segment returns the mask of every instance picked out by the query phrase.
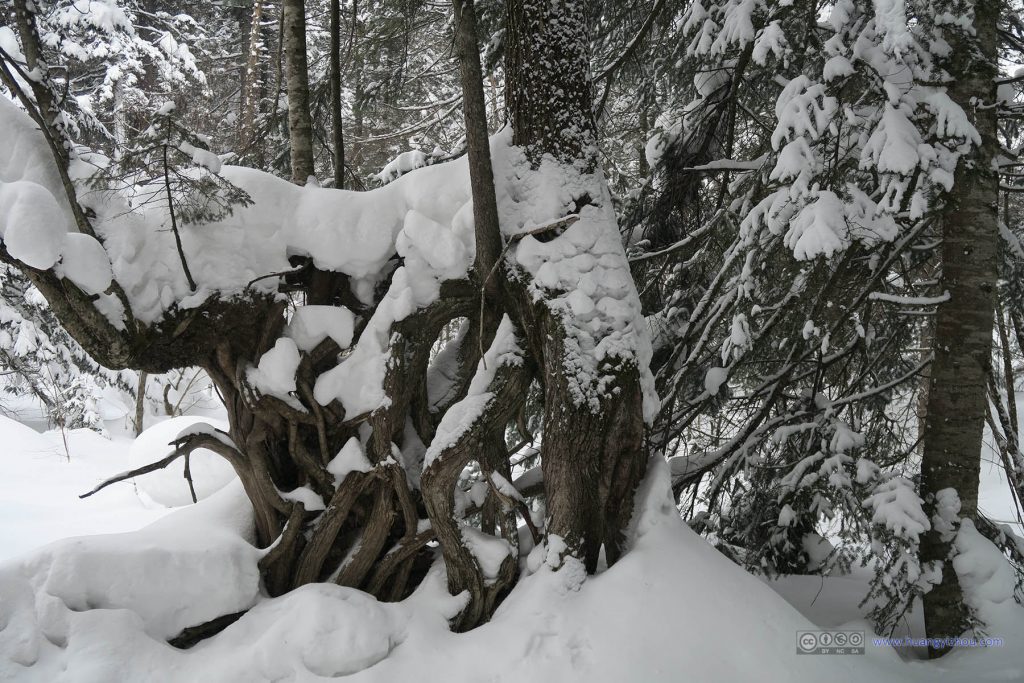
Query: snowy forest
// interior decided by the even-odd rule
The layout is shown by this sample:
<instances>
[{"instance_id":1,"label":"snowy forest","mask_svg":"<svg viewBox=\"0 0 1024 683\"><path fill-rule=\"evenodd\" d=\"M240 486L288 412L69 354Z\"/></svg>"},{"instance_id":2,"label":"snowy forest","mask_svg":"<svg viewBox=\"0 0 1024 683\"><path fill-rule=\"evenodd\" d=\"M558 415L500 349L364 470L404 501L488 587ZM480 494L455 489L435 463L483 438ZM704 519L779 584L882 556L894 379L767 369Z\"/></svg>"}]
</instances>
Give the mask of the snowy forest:
<instances>
[{"instance_id":1,"label":"snowy forest","mask_svg":"<svg viewBox=\"0 0 1024 683\"><path fill-rule=\"evenodd\" d=\"M1024 681L1024 4L1014 0L0 0L0 680L49 682L403 680L457 682Z\"/></svg>"}]
</instances>

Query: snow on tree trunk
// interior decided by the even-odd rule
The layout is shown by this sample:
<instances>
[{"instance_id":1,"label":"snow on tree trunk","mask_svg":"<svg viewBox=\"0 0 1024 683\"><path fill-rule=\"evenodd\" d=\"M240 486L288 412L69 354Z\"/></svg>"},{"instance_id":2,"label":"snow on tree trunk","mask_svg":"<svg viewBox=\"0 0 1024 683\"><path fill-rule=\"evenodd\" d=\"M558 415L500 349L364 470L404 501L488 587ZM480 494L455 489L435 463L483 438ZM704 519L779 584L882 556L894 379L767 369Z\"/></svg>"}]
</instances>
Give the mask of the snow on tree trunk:
<instances>
[{"instance_id":1,"label":"snow on tree trunk","mask_svg":"<svg viewBox=\"0 0 1024 683\"><path fill-rule=\"evenodd\" d=\"M261 27L264 5L263 0L255 0L248 21L249 30L246 59L240 91L241 95L238 141L244 146L250 145L252 141L259 98L261 89L261 85L258 67L261 47Z\"/></svg>"},{"instance_id":2,"label":"snow on tree trunk","mask_svg":"<svg viewBox=\"0 0 1024 683\"><path fill-rule=\"evenodd\" d=\"M560 567L565 555L573 555L594 572L603 545L609 564L622 552L622 533L631 513L633 493L646 467L643 440L645 403L640 377L647 372L650 350L638 299L624 254L608 188L598 166L585 5L582 1L517 0L508 4L507 81L506 99L515 144L521 146L533 173L524 173L514 210L505 209L505 233L578 215L579 220L558 233L525 237L514 252L518 267L512 274L512 295L534 357L541 363L545 402L543 461L548 520L549 561Z\"/></svg>"},{"instance_id":3,"label":"snow on tree trunk","mask_svg":"<svg viewBox=\"0 0 1024 683\"><path fill-rule=\"evenodd\" d=\"M970 626L970 615L951 558L955 533L935 523L942 492L952 488L960 497L960 518L976 518L983 427L986 407L986 389L990 364L998 259L999 233L997 221L998 185L994 162L998 146L995 109L986 104L994 101L996 89L999 4L990 0L972 2L955 3L955 15L965 17L968 27L950 29L953 50L947 67L952 78L948 94L966 112L971 114L978 137L957 166L954 186L943 214L942 281L951 299L938 307L934 336L935 359L932 363L922 465L922 491L934 526L921 540L921 561L942 563L941 582L924 595L924 612L927 635L932 638L957 637ZM932 648L932 657L945 651Z\"/></svg>"}]
</instances>

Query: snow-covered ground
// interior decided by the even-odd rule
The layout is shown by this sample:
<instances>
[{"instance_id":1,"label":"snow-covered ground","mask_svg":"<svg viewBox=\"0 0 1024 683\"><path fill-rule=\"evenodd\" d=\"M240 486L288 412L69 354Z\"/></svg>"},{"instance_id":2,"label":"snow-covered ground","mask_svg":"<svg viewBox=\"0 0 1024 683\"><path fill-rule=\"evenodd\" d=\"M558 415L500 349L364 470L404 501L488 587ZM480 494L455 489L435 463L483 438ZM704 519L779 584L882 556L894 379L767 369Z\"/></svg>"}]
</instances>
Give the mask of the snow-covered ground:
<instances>
[{"instance_id":1,"label":"snow-covered ground","mask_svg":"<svg viewBox=\"0 0 1024 683\"><path fill-rule=\"evenodd\" d=\"M102 480L130 468L129 451L132 441L127 438L108 439L90 430L73 430L64 435L58 431L40 433L7 417L0 417L0 458L3 475L0 479L0 559L15 557L62 538L134 530L165 515L170 510L161 506L145 505L130 483L114 487L100 495L83 500L77 498Z\"/></svg>"},{"instance_id":2,"label":"snow-covered ground","mask_svg":"<svg viewBox=\"0 0 1024 683\"><path fill-rule=\"evenodd\" d=\"M992 636L1003 637L1005 646L957 652L936 663L914 661L913 654L875 645L857 606L865 590L865 577L789 577L767 584L733 565L680 522L664 485L665 467L648 478L632 551L612 569L585 580L581 572L540 570L522 581L490 623L467 634L450 634L445 621L461 604L445 592L443 577L434 573L411 598L396 604L379 603L365 593L332 585L312 585L273 600L260 594L256 564L262 553L247 542L251 512L237 482L228 484L197 504L167 509L126 481L83 501L76 497L103 479L158 454L161 445L141 447L122 435L109 439L81 429L67 434L67 452L60 432L40 433L4 417L0 427L4 473L0 487L0 680L98 682L121 681L303 681L345 676L357 681L680 681L959 681L1024 681L1020 647L1024 632L1024 609L1004 604ZM797 655L797 632L839 626L867 631L867 654L840 656ZM183 652L164 641L189 625L248 608L248 613L219 635ZM179 471L158 474L160 487L187 486ZM176 431L177 425L159 425L139 441L154 443L154 433ZM91 538L56 539L99 533Z\"/></svg>"}]
</instances>

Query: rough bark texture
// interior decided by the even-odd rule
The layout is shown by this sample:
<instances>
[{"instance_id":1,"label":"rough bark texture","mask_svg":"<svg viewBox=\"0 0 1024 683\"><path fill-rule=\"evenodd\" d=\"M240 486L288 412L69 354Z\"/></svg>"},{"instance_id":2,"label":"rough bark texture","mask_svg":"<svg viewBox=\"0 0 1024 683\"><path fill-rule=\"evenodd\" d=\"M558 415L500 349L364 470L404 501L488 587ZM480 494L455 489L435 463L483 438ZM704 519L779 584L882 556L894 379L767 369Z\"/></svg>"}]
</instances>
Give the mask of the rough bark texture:
<instances>
[{"instance_id":1,"label":"rough bark texture","mask_svg":"<svg viewBox=\"0 0 1024 683\"><path fill-rule=\"evenodd\" d=\"M288 120L292 182L303 186L309 177L314 175L312 121L311 123L306 40L305 5L304 0L283 0L283 46L287 72Z\"/></svg>"},{"instance_id":2,"label":"rough bark texture","mask_svg":"<svg viewBox=\"0 0 1024 683\"><path fill-rule=\"evenodd\" d=\"M586 3L582 0L513 0L507 4L506 75L506 111L513 129L513 144L524 147L532 160L537 162L544 153L566 163L586 161L588 170L596 167L596 126L593 113L593 99L589 68L589 42L586 32Z\"/></svg>"},{"instance_id":3,"label":"rough bark texture","mask_svg":"<svg viewBox=\"0 0 1024 683\"><path fill-rule=\"evenodd\" d=\"M144 429L145 405L146 389L148 376L146 372L140 371L138 379L134 423L134 432L136 436L140 435Z\"/></svg>"},{"instance_id":4,"label":"rough bark texture","mask_svg":"<svg viewBox=\"0 0 1024 683\"><path fill-rule=\"evenodd\" d=\"M575 400L566 375L566 332L563 320L542 302L536 302L523 286L511 291L531 352L543 369L545 403L543 465L548 516L547 537L557 536L566 543L566 553L582 560L590 572L596 569L602 544L609 564L621 555L621 537L632 510L633 494L645 470L642 405L637 367L600 368L609 381L597 409ZM537 165L545 155L585 173L597 170L596 125L593 115L585 5L581 0L518 0L508 3L506 59L507 102L514 143L525 148L532 163ZM598 197L574 197L577 207L599 201Z\"/></svg>"},{"instance_id":5,"label":"rough bark texture","mask_svg":"<svg viewBox=\"0 0 1024 683\"><path fill-rule=\"evenodd\" d=\"M976 102L991 103L995 97L998 3L993 0L980 0L973 4L975 36L954 33L949 95L970 115L983 141L961 160L943 217L942 284L952 299L938 308L934 337L935 359L932 365L922 466L922 489L928 514L935 513L935 494L943 489L954 488L961 498L961 518L976 518L981 444L986 406L986 385L990 366L999 236L997 223L998 185L992 162L997 150L996 115L992 106L976 107ZM943 562L942 581L923 597L927 636L935 638L959 636L968 626L969 613L950 558L952 542L933 530L922 537L921 560ZM968 16L972 3L965 4L963 15ZM931 656L939 656L944 650L932 649Z\"/></svg>"}]
</instances>

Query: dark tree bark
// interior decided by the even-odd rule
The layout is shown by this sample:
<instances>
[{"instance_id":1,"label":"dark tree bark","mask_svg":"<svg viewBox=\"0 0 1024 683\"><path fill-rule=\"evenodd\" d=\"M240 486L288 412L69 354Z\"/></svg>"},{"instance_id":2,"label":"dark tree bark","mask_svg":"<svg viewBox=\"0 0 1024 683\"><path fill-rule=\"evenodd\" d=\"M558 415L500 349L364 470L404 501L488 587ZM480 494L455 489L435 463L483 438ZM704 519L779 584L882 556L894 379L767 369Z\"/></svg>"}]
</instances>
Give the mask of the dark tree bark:
<instances>
[{"instance_id":1,"label":"dark tree bark","mask_svg":"<svg viewBox=\"0 0 1024 683\"><path fill-rule=\"evenodd\" d=\"M999 3L994 0L979 0L961 7L963 16L970 16L969 9L974 6L974 35L965 30L952 33L949 95L971 118L982 140L958 163L954 186L943 214L942 284L952 299L938 307L934 336L935 359L932 364L922 465L922 490L927 514L935 514L935 494L950 487L959 494L962 518L976 519L982 435L986 409L986 388L990 365L998 260L998 180L993 164L998 148L995 109L987 104L995 101ZM932 529L921 540L921 561L942 563L942 580L924 596L924 612L927 635L934 638L959 636L969 625L969 611L950 559L952 539ZM930 648L931 656L940 656L946 650Z\"/></svg>"},{"instance_id":2,"label":"dark tree bark","mask_svg":"<svg viewBox=\"0 0 1024 683\"><path fill-rule=\"evenodd\" d=\"M283 46L287 73L288 119L292 182L303 186L309 177L314 175L313 138L310 104L306 40L305 1L301 0L283 0Z\"/></svg>"},{"instance_id":3,"label":"dark tree bark","mask_svg":"<svg viewBox=\"0 0 1024 683\"><path fill-rule=\"evenodd\" d=\"M593 90L589 72L589 42L586 31L586 3L581 0L512 0L507 5L506 74L506 112L513 130L513 143L525 148L532 161L539 163L541 156L546 153L565 163L585 161L592 170L597 164L596 125L593 113Z\"/></svg>"},{"instance_id":4,"label":"dark tree bark","mask_svg":"<svg viewBox=\"0 0 1024 683\"><path fill-rule=\"evenodd\" d=\"M491 275L502 248L487 125L487 118L483 86L483 77L478 48L475 10L473 0L453 0L456 17L456 41L460 70L466 128L467 153L469 162L474 212L476 245L475 271L485 287L493 287L499 280Z\"/></svg>"},{"instance_id":5,"label":"dark tree bark","mask_svg":"<svg viewBox=\"0 0 1024 683\"><path fill-rule=\"evenodd\" d=\"M330 49L329 70L331 105L333 150L334 186L340 189L344 189L345 165L344 139L342 115L341 72L341 62L340 17L341 13L340 0L330 0L329 12L330 16Z\"/></svg>"}]
</instances>

